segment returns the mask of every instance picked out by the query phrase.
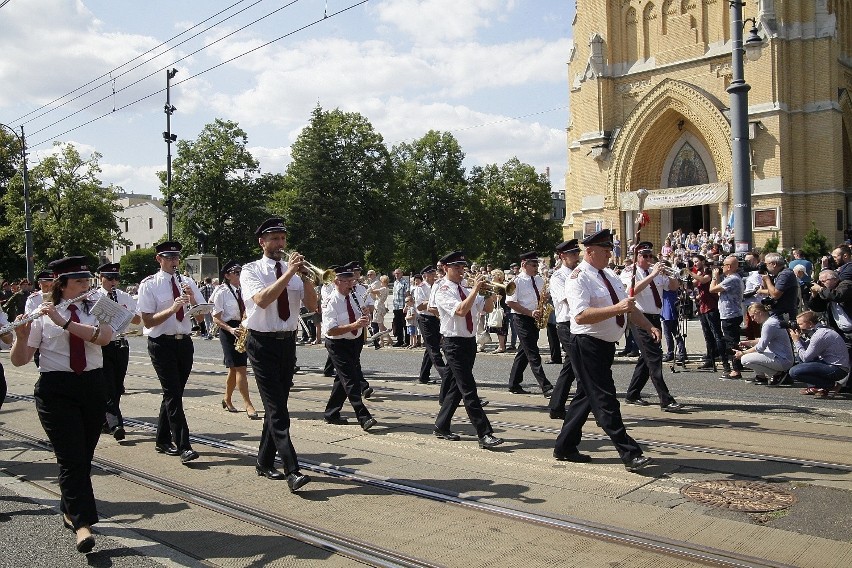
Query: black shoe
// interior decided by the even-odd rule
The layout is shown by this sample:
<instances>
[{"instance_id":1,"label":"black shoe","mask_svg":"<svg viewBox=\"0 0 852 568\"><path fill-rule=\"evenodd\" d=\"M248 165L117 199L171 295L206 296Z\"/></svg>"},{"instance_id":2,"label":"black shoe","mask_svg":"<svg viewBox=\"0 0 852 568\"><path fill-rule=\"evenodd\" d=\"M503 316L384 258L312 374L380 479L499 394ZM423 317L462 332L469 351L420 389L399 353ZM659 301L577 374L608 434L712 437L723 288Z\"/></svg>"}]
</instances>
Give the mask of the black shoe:
<instances>
[{"instance_id":1,"label":"black shoe","mask_svg":"<svg viewBox=\"0 0 852 568\"><path fill-rule=\"evenodd\" d=\"M191 461L193 461L199 458L199 454L192 449L188 449L183 451L180 455L181 463L185 464Z\"/></svg>"},{"instance_id":2,"label":"black shoe","mask_svg":"<svg viewBox=\"0 0 852 568\"><path fill-rule=\"evenodd\" d=\"M670 412L676 412L684 409L683 405L675 401L671 401L668 405L664 405L661 407L663 411Z\"/></svg>"},{"instance_id":3,"label":"black shoe","mask_svg":"<svg viewBox=\"0 0 852 568\"><path fill-rule=\"evenodd\" d=\"M674 360L674 355L672 354L667 354L662 358L662 362L670 362Z\"/></svg>"},{"instance_id":4,"label":"black shoe","mask_svg":"<svg viewBox=\"0 0 852 568\"><path fill-rule=\"evenodd\" d=\"M768 383L768 378L764 376L756 376L752 379L753 384L760 385L767 385Z\"/></svg>"},{"instance_id":5,"label":"black shoe","mask_svg":"<svg viewBox=\"0 0 852 568\"><path fill-rule=\"evenodd\" d=\"M430 379L425 380L419 380L418 378L418 383L424 385L432 383Z\"/></svg>"},{"instance_id":6,"label":"black shoe","mask_svg":"<svg viewBox=\"0 0 852 568\"><path fill-rule=\"evenodd\" d=\"M90 535L82 540L76 543L76 550L81 553L84 554L91 552L95 545L95 539L93 535Z\"/></svg>"},{"instance_id":7,"label":"black shoe","mask_svg":"<svg viewBox=\"0 0 852 568\"><path fill-rule=\"evenodd\" d=\"M328 377L334 377L334 373L328 373L324 372L323 375L323 376Z\"/></svg>"},{"instance_id":8,"label":"black shoe","mask_svg":"<svg viewBox=\"0 0 852 568\"><path fill-rule=\"evenodd\" d=\"M479 400L480 405L482 408L486 407L489 403L489 401L487 399L481 398Z\"/></svg>"},{"instance_id":9,"label":"black shoe","mask_svg":"<svg viewBox=\"0 0 852 568\"><path fill-rule=\"evenodd\" d=\"M700 366L695 369L697 370L714 370L715 366L712 362L705 362Z\"/></svg>"},{"instance_id":10,"label":"black shoe","mask_svg":"<svg viewBox=\"0 0 852 568\"><path fill-rule=\"evenodd\" d=\"M338 415L330 418L329 417L323 418L327 424L340 425L345 425L349 424L347 419Z\"/></svg>"},{"instance_id":11,"label":"black shoe","mask_svg":"<svg viewBox=\"0 0 852 568\"><path fill-rule=\"evenodd\" d=\"M369 399L372 395L374 391L372 387L368 387L362 391L362 397L366 399Z\"/></svg>"},{"instance_id":12,"label":"black shoe","mask_svg":"<svg viewBox=\"0 0 852 568\"><path fill-rule=\"evenodd\" d=\"M647 466L652 462L651 458L643 455L639 455L641 456L636 457L625 463L625 468L629 471L634 472L642 469Z\"/></svg>"},{"instance_id":13,"label":"black shoe","mask_svg":"<svg viewBox=\"0 0 852 568\"><path fill-rule=\"evenodd\" d=\"M255 469L258 476L262 476L272 480L280 480L286 477L284 474L273 467L267 467L256 465Z\"/></svg>"},{"instance_id":14,"label":"black shoe","mask_svg":"<svg viewBox=\"0 0 852 568\"><path fill-rule=\"evenodd\" d=\"M165 446L158 444L155 447L156 452L171 456L176 456L181 455L181 451L177 447L173 445Z\"/></svg>"},{"instance_id":15,"label":"black shoe","mask_svg":"<svg viewBox=\"0 0 852 568\"><path fill-rule=\"evenodd\" d=\"M111 432L111 430L108 424L106 423L104 423L101 428L101 433L106 434L110 434Z\"/></svg>"},{"instance_id":16,"label":"black shoe","mask_svg":"<svg viewBox=\"0 0 852 568\"><path fill-rule=\"evenodd\" d=\"M560 410L549 410L549 417L552 419L564 420L566 417L566 413L564 409Z\"/></svg>"},{"instance_id":17,"label":"black shoe","mask_svg":"<svg viewBox=\"0 0 852 568\"><path fill-rule=\"evenodd\" d=\"M292 473L291 473L286 476L288 486L291 492L295 493L299 489L311 481L311 478L297 471Z\"/></svg>"},{"instance_id":18,"label":"black shoe","mask_svg":"<svg viewBox=\"0 0 852 568\"><path fill-rule=\"evenodd\" d=\"M640 352L638 351L634 351L630 352L625 356L633 358L637 358L640 356Z\"/></svg>"},{"instance_id":19,"label":"black shoe","mask_svg":"<svg viewBox=\"0 0 852 568\"><path fill-rule=\"evenodd\" d=\"M111 432L115 440L120 441L125 439L126 433L124 428L120 426L119 426L115 428Z\"/></svg>"},{"instance_id":20,"label":"black shoe","mask_svg":"<svg viewBox=\"0 0 852 568\"><path fill-rule=\"evenodd\" d=\"M552 456L558 461L565 461L577 463L588 463L592 461L591 456L584 454L575 451L565 455L560 454L554 451Z\"/></svg>"},{"instance_id":21,"label":"black shoe","mask_svg":"<svg viewBox=\"0 0 852 568\"><path fill-rule=\"evenodd\" d=\"M789 374L786 372L776 373L767 383L770 386L780 386L786 384L792 384L793 381L789 378Z\"/></svg>"},{"instance_id":22,"label":"black shoe","mask_svg":"<svg viewBox=\"0 0 852 568\"><path fill-rule=\"evenodd\" d=\"M451 441L460 441L460 436L450 431L446 431L436 428L432 431L436 437L444 439Z\"/></svg>"},{"instance_id":23,"label":"black shoe","mask_svg":"<svg viewBox=\"0 0 852 568\"><path fill-rule=\"evenodd\" d=\"M625 403L629 405L638 406L648 406L649 402L641 398L633 399L625 398Z\"/></svg>"},{"instance_id":24,"label":"black shoe","mask_svg":"<svg viewBox=\"0 0 852 568\"><path fill-rule=\"evenodd\" d=\"M543 389L542 393L545 398L550 398L554 387L549 385Z\"/></svg>"},{"instance_id":25,"label":"black shoe","mask_svg":"<svg viewBox=\"0 0 852 568\"><path fill-rule=\"evenodd\" d=\"M364 431L368 431L374 426L378 423L377 422L374 418L368 418L368 419L364 421L361 425L361 426Z\"/></svg>"},{"instance_id":26,"label":"black shoe","mask_svg":"<svg viewBox=\"0 0 852 568\"><path fill-rule=\"evenodd\" d=\"M516 387L508 389L510 390L508 391L513 394L531 394L531 392L521 387Z\"/></svg>"},{"instance_id":27,"label":"black shoe","mask_svg":"<svg viewBox=\"0 0 852 568\"><path fill-rule=\"evenodd\" d=\"M562 365L563 363L562 361L556 360L549 360L545 363L548 364L553 364Z\"/></svg>"},{"instance_id":28,"label":"black shoe","mask_svg":"<svg viewBox=\"0 0 852 568\"><path fill-rule=\"evenodd\" d=\"M505 441L496 437L492 434L487 434L479 439L479 447L485 449L489 449L501 444Z\"/></svg>"}]
</instances>

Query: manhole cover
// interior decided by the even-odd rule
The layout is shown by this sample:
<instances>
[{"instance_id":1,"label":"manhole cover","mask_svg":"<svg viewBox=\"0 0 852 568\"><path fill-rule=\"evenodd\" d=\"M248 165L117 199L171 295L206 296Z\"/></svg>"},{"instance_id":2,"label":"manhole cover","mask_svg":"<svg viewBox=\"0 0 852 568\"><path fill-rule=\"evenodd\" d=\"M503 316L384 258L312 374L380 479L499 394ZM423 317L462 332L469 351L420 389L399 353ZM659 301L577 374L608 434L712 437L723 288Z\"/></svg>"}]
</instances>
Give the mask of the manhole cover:
<instances>
[{"instance_id":1,"label":"manhole cover","mask_svg":"<svg viewBox=\"0 0 852 568\"><path fill-rule=\"evenodd\" d=\"M738 480L717 480L692 483L682 487L680 492L686 498L707 506L722 508L746 512L766 512L780 510L790 506L797 500L794 495L768 484Z\"/></svg>"}]
</instances>

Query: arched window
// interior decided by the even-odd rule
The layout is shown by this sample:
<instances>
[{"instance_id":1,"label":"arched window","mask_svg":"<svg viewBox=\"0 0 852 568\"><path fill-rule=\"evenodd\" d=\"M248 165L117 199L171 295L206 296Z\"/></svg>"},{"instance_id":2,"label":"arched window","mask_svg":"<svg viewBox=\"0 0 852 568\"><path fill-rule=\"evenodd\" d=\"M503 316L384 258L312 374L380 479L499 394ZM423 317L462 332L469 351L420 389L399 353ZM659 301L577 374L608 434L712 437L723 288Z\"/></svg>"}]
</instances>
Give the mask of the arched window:
<instances>
[{"instance_id":1,"label":"arched window","mask_svg":"<svg viewBox=\"0 0 852 568\"><path fill-rule=\"evenodd\" d=\"M674 0L665 0L662 5L661 16L661 33L664 35L668 33L668 24L669 20L672 16L677 15L677 7L673 6Z\"/></svg>"},{"instance_id":2,"label":"arched window","mask_svg":"<svg viewBox=\"0 0 852 568\"><path fill-rule=\"evenodd\" d=\"M654 4L649 2L643 11L643 57L646 61L657 51L658 23L657 14L654 9Z\"/></svg>"},{"instance_id":3,"label":"arched window","mask_svg":"<svg viewBox=\"0 0 852 568\"><path fill-rule=\"evenodd\" d=\"M625 62L630 63L637 61L639 58L639 39L638 32L639 30L636 10L631 6L627 11L625 17Z\"/></svg>"}]
</instances>

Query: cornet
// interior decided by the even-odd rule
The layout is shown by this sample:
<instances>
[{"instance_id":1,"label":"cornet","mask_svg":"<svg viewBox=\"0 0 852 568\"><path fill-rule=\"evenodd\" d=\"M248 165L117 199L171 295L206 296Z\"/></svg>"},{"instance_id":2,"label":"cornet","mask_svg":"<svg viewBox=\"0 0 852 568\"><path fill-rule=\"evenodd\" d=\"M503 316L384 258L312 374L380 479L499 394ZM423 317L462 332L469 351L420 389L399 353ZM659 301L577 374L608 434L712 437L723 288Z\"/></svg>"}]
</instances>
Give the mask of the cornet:
<instances>
[{"instance_id":1,"label":"cornet","mask_svg":"<svg viewBox=\"0 0 852 568\"><path fill-rule=\"evenodd\" d=\"M672 267L667 266L663 266L661 272L668 277L677 279L684 280L690 277L691 275L689 268L685 268L679 269Z\"/></svg>"},{"instance_id":2,"label":"cornet","mask_svg":"<svg viewBox=\"0 0 852 568\"><path fill-rule=\"evenodd\" d=\"M319 286L323 284L328 284L334 281L336 275L334 269L328 269L324 270L315 266L306 260L302 260L302 269L300 273L308 278L315 286ZM283 256L288 258L293 252L282 249L278 252Z\"/></svg>"}]
</instances>

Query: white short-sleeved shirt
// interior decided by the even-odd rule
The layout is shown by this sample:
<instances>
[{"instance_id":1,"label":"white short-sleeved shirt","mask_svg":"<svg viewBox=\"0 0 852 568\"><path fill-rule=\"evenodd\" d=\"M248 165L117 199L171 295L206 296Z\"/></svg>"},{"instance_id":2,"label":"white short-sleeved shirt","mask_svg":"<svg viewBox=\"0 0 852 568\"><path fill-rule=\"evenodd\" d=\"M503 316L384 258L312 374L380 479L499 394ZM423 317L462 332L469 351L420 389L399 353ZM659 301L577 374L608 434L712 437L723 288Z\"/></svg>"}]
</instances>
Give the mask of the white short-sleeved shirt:
<instances>
[{"instance_id":1,"label":"white short-sleeved shirt","mask_svg":"<svg viewBox=\"0 0 852 568\"><path fill-rule=\"evenodd\" d=\"M361 310L365 307L372 307L375 305L375 301L365 286L359 283L356 283L351 293L357 301L354 305L356 312L359 312L359 307Z\"/></svg>"},{"instance_id":2,"label":"white short-sleeved shirt","mask_svg":"<svg viewBox=\"0 0 852 568\"><path fill-rule=\"evenodd\" d=\"M138 313L156 314L170 307L175 302L172 285L173 280L179 292L182 290L182 284L188 284L196 301L204 299L194 281L188 278L178 279L178 275L174 275L160 270L155 274L146 278L140 283L137 303ZM155 338L164 335L189 334L192 329L192 318L185 314L182 321L177 320L177 314L172 314L162 323L151 328L144 328L143 333L151 338Z\"/></svg>"},{"instance_id":3,"label":"white short-sleeved shirt","mask_svg":"<svg viewBox=\"0 0 852 568\"><path fill-rule=\"evenodd\" d=\"M567 266L563 265L554 272L550 280L549 289L554 306L555 317L557 323L564 323L570 321L570 308L567 293L567 280L570 276L572 271Z\"/></svg>"},{"instance_id":4,"label":"white short-sleeved shirt","mask_svg":"<svg viewBox=\"0 0 852 568\"><path fill-rule=\"evenodd\" d=\"M295 331L299 329L299 317L302 301L304 297L304 284L301 277L294 275L289 281L286 289L290 308L289 318L284 322L279 316L277 309L277 300L273 301L266 308L260 309L252 299L254 295L273 284L277 279L275 267L280 262L282 275L288 270L288 264L284 261L276 261L265 256L260 259L243 266L240 277L241 288L246 309L246 318L244 323L247 328L256 331L262 332Z\"/></svg>"},{"instance_id":5,"label":"white short-sleeved shirt","mask_svg":"<svg viewBox=\"0 0 852 568\"><path fill-rule=\"evenodd\" d=\"M24 314L30 314L34 311L39 308L44 301L42 292L39 290L32 293L27 299L25 303Z\"/></svg>"},{"instance_id":6,"label":"white short-sleeved shirt","mask_svg":"<svg viewBox=\"0 0 852 568\"><path fill-rule=\"evenodd\" d=\"M414 302L415 308L421 304L426 303L428 308L428 302L431 295L432 287L424 280L420 285L414 288ZM427 310L417 310L417 313L423 315L430 315Z\"/></svg>"},{"instance_id":7,"label":"white short-sleeved shirt","mask_svg":"<svg viewBox=\"0 0 852 568\"><path fill-rule=\"evenodd\" d=\"M662 308L663 291L669 288L669 278L659 273L649 285L635 295L637 308L645 314L653 314L660 315ZM621 271L621 281L625 289L629 292L630 284L633 278L633 269ZM651 270L645 270L638 266L636 268L636 282L642 281L650 274ZM661 306L657 308L651 288L652 285L655 285L660 298Z\"/></svg>"},{"instance_id":8,"label":"white short-sleeved shirt","mask_svg":"<svg viewBox=\"0 0 852 568\"><path fill-rule=\"evenodd\" d=\"M589 308L601 308L611 306L615 304L608 289L602 279L597 269L584 260L572 272L567 281L567 295L572 301L570 308L571 324L571 330L574 335L588 335L609 342L616 342L623 336L626 326L627 314L624 315L625 325L618 325L616 317L612 317L597 323L580 325L576 321L576 316ZM618 301L623 300L627 295L622 284L616 275L608 269L604 269L602 272L612 286Z\"/></svg>"},{"instance_id":9,"label":"white short-sleeved shirt","mask_svg":"<svg viewBox=\"0 0 852 568\"><path fill-rule=\"evenodd\" d=\"M39 371L44 372L72 372L70 365L70 332L54 324L50 318L45 316L33 321L27 344L30 347L39 349ZM89 371L103 367L103 358L101 346L84 340L86 363L85 371ZM87 314L82 302L76 302L77 308L77 314L81 324L98 326L98 320L92 314ZM56 306L57 311L64 320L71 320L71 311L66 307Z\"/></svg>"},{"instance_id":10,"label":"white short-sleeved shirt","mask_svg":"<svg viewBox=\"0 0 852 568\"><path fill-rule=\"evenodd\" d=\"M352 323L346 300L348 298L342 294L335 288L329 294L327 299L324 303L322 311L322 333L323 337L333 340L359 339L364 329L358 329L355 334L348 332L337 336L331 337L327 335L328 331L336 327ZM361 316L354 302L350 296L350 304L356 320Z\"/></svg>"},{"instance_id":11,"label":"white short-sleeved shirt","mask_svg":"<svg viewBox=\"0 0 852 568\"><path fill-rule=\"evenodd\" d=\"M6 313L0 307L0 326L4 326L8 324L8 318ZM11 344L7 344L0 339L0 348L7 349Z\"/></svg>"},{"instance_id":12,"label":"white short-sleeved shirt","mask_svg":"<svg viewBox=\"0 0 852 568\"><path fill-rule=\"evenodd\" d=\"M436 279L431 288L427 307L437 309L436 296L439 289L443 284L447 281L445 277L441 277Z\"/></svg>"},{"instance_id":13,"label":"white short-sleeved shirt","mask_svg":"<svg viewBox=\"0 0 852 568\"><path fill-rule=\"evenodd\" d=\"M224 321L242 320L237 296L241 293L241 289L232 287L229 283L219 285L215 288L210 300L214 304L213 313Z\"/></svg>"},{"instance_id":14,"label":"white short-sleeved shirt","mask_svg":"<svg viewBox=\"0 0 852 568\"><path fill-rule=\"evenodd\" d=\"M515 277L514 281L516 285L516 289L514 295L509 295L506 299L507 302L512 301L516 302L526 309L532 311L537 308L539 301L539 297L536 293L533 287L533 277L535 280L535 284L540 295L543 292L544 282L541 276L537 275L531 277L523 272ZM513 309L512 313L519 313Z\"/></svg>"},{"instance_id":15,"label":"white short-sleeved shirt","mask_svg":"<svg viewBox=\"0 0 852 568\"><path fill-rule=\"evenodd\" d=\"M454 283L447 279L442 279L439 285L436 281L435 301L440 314L440 326L441 334L445 337L461 337L466 338L475 336L477 319L484 309L485 299L478 295L472 307L470 313L474 326L473 331L468 331L466 317L458 316L455 313L462 300L459 290L461 285ZM463 288L466 298L471 294L471 289Z\"/></svg>"}]
</instances>

